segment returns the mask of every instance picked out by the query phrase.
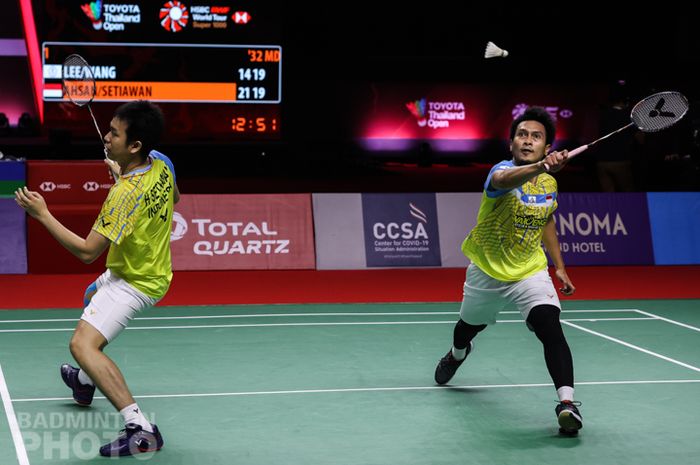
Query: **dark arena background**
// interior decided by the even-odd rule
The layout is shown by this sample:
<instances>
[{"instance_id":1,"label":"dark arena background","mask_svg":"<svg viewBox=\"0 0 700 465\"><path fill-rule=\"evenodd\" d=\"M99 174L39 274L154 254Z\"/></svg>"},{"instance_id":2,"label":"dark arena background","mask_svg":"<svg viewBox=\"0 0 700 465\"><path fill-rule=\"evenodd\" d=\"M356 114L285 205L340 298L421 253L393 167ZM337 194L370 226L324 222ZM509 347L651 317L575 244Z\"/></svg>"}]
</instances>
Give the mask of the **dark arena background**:
<instances>
[{"instance_id":1,"label":"dark arena background","mask_svg":"<svg viewBox=\"0 0 700 465\"><path fill-rule=\"evenodd\" d=\"M154 307L138 314L119 338L104 351L120 366L139 405L163 432L166 443L161 451L136 457L163 464L445 464L539 464L563 461L573 465L685 465L697 461L700 397L700 101L700 41L694 9L679 2L619 3L369 2L307 4L302 2L158 0L3 0L0 18L0 411L1 465L80 464L98 457L97 448L121 429L121 419L99 390L90 409L75 406L59 375L59 364L73 360L68 345L82 311L84 289L104 271L106 254L87 266L61 247L43 226L15 203L15 190L24 186L41 193L55 217L82 238L89 233L114 181L104 167L103 147L87 109L69 101L61 79L81 71L61 66L68 55L81 54L96 77L96 96L90 106L103 136L118 105L141 97L158 103L166 117L166 136L157 148L173 160L181 199L174 208L171 248L174 277L168 294ZM555 175L559 193L555 221L561 252L577 293L561 297L561 323L575 360L577 393L586 426L577 437L560 437L553 412L558 398L542 358L542 347L514 308L506 308L476 341L476 349L447 387L434 384L435 365L449 347L459 312L468 261L460 249L463 239L476 224L486 177L494 164L510 158L510 124L529 106L542 106L557 122L555 150L571 150L630 123L630 111L639 100L664 90L682 93L690 107L678 124L654 134L630 128L588 149ZM507 52L507 56L485 57L488 42Z\"/></svg>"}]
</instances>

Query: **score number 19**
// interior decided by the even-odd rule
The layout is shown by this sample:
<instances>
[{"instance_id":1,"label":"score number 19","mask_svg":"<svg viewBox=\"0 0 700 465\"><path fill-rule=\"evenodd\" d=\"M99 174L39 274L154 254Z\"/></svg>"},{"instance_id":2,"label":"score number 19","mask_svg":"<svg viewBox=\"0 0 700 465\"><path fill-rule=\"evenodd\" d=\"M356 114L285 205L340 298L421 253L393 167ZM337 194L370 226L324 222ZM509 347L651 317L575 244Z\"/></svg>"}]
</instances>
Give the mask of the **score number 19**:
<instances>
[{"instance_id":1,"label":"score number 19","mask_svg":"<svg viewBox=\"0 0 700 465\"><path fill-rule=\"evenodd\" d=\"M265 98L266 92L265 87L256 87L238 86L238 92L237 99L242 100L261 100ZM238 68L238 77L240 81L262 81L266 78L266 73L265 69L259 68Z\"/></svg>"}]
</instances>

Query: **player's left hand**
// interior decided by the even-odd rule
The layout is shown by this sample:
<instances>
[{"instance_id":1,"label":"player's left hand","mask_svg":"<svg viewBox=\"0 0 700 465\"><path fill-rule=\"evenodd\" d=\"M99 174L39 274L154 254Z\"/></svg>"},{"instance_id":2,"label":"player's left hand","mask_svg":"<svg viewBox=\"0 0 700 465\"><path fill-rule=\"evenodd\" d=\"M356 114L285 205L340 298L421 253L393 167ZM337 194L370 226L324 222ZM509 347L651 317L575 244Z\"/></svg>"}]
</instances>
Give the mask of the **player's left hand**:
<instances>
[{"instance_id":1,"label":"player's left hand","mask_svg":"<svg viewBox=\"0 0 700 465\"><path fill-rule=\"evenodd\" d=\"M564 269L555 269L555 274L558 279L562 284L562 286L559 290L565 295L573 295L576 289Z\"/></svg>"},{"instance_id":2,"label":"player's left hand","mask_svg":"<svg viewBox=\"0 0 700 465\"><path fill-rule=\"evenodd\" d=\"M121 169L120 165L116 162L112 160L107 157L105 157L104 162L107 166L109 169L110 175L113 179L116 182L119 178L121 174Z\"/></svg>"},{"instance_id":3,"label":"player's left hand","mask_svg":"<svg viewBox=\"0 0 700 465\"><path fill-rule=\"evenodd\" d=\"M37 219L48 211L48 208L42 195L35 191L31 191L25 186L15 191L15 202L21 207L31 216Z\"/></svg>"}]
</instances>

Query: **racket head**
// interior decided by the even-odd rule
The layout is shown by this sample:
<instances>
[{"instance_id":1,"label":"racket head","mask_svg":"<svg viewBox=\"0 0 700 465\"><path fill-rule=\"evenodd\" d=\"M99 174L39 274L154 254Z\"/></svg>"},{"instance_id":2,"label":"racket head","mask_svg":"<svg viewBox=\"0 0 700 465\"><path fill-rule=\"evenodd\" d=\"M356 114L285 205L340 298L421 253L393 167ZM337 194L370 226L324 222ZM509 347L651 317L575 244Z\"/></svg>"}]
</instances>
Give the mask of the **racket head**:
<instances>
[{"instance_id":1,"label":"racket head","mask_svg":"<svg viewBox=\"0 0 700 465\"><path fill-rule=\"evenodd\" d=\"M72 54L64 60L62 71L62 84L64 96L68 97L71 102L80 107L87 105L94 99L96 92L96 85L93 72L86 60L81 56L77 54Z\"/></svg>"},{"instance_id":2,"label":"racket head","mask_svg":"<svg viewBox=\"0 0 700 465\"><path fill-rule=\"evenodd\" d=\"M683 118L689 109L689 104L687 98L679 92L675 91L666 91L653 94L645 98L636 104L631 111L631 117L632 121L638 128L644 132L657 132L671 127Z\"/></svg>"}]
</instances>

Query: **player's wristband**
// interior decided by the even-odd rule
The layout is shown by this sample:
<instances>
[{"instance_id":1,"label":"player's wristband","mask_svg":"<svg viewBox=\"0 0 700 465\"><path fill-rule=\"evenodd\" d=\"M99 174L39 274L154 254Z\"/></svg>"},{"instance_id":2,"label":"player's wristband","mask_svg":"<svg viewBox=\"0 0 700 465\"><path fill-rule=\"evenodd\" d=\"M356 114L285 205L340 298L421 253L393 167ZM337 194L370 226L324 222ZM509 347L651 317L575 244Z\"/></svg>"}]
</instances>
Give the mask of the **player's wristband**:
<instances>
[{"instance_id":1,"label":"player's wristband","mask_svg":"<svg viewBox=\"0 0 700 465\"><path fill-rule=\"evenodd\" d=\"M549 173L550 168L549 164L548 164L542 160L539 163L546 173Z\"/></svg>"}]
</instances>

